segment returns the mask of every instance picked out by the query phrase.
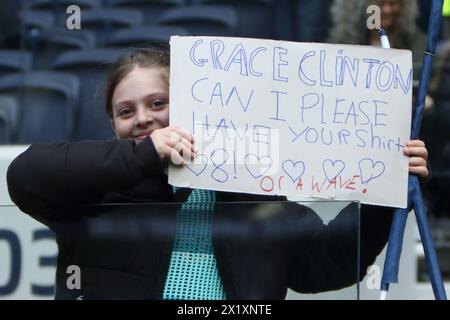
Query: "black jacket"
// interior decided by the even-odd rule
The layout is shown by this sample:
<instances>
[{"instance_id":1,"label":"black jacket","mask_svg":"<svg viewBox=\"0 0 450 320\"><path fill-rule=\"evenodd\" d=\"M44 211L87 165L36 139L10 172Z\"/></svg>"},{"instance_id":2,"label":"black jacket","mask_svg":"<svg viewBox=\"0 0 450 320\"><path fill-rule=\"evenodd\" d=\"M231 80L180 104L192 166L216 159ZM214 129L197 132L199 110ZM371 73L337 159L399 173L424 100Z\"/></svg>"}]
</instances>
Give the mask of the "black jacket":
<instances>
[{"instance_id":1,"label":"black jacket","mask_svg":"<svg viewBox=\"0 0 450 320\"><path fill-rule=\"evenodd\" d=\"M51 228L55 232L59 250L55 298L60 299L90 298L109 299L161 299L175 234L175 220L178 196L186 193L186 188L174 195L164 172L164 167L150 138L137 145L130 140L92 141L52 144L34 144L15 159L8 168L7 179L10 196L20 209ZM280 197L223 192L216 192L216 204L213 215L212 228L214 251L227 299L284 299L288 287L298 292L309 293L338 289L355 283L358 266L362 279L368 266L372 264L387 242L393 210L389 208L361 205L361 222L350 205L343 209L336 218L327 225L309 208L292 202L272 202L286 200ZM81 289L69 289L67 267L75 264L81 268ZM357 236L359 223L361 227L360 266L357 265ZM264 210L269 212L264 219L259 218ZM255 201L273 201L263 205Z\"/></svg>"}]
</instances>

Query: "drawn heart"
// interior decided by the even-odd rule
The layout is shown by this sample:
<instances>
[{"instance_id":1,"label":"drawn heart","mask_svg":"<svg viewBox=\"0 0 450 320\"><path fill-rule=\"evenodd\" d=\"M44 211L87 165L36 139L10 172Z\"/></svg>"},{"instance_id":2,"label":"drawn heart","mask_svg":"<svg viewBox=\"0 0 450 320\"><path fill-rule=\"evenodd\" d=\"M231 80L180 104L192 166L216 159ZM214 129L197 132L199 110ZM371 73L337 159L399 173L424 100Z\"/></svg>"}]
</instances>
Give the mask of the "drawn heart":
<instances>
[{"instance_id":1,"label":"drawn heart","mask_svg":"<svg viewBox=\"0 0 450 320\"><path fill-rule=\"evenodd\" d=\"M300 179L304 173L305 171L305 165L303 161L298 161L294 162L293 160L285 160L282 164L282 168L283 170L290 178L294 183Z\"/></svg>"},{"instance_id":2,"label":"drawn heart","mask_svg":"<svg viewBox=\"0 0 450 320\"><path fill-rule=\"evenodd\" d=\"M330 159L325 159L322 166L326 177L327 177L328 181L330 182L342 173L342 172L345 168L345 163L341 160L336 160L334 161Z\"/></svg>"},{"instance_id":3,"label":"drawn heart","mask_svg":"<svg viewBox=\"0 0 450 320\"><path fill-rule=\"evenodd\" d=\"M362 184L366 184L370 181L376 178L381 176L384 172L385 171L385 167L384 163L380 161L376 161L376 163L373 159L367 158L365 158L361 160L360 159L359 164L360 176Z\"/></svg>"},{"instance_id":4,"label":"drawn heart","mask_svg":"<svg viewBox=\"0 0 450 320\"><path fill-rule=\"evenodd\" d=\"M206 155L202 154L198 154L192 163L193 164L186 164L186 168L188 169L197 176L198 176L206 169L208 162L208 158ZM202 158L201 160L198 158Z\"/></svg>"},{"instance_id":5,"label":"drawn heart","mask_svg":"<svg viewBox=\"0 0 450 320\"><path fill-rule=\"evenodd\" d=\"M273 163L272 157L268 156L262 156L260 157L255 154L247 154L244 158L244 163L247 170L255 179L257 179L264 175L271 167ZM260 174L256 174L256 172L258 173Z\"/></svg>"}]
</instances>

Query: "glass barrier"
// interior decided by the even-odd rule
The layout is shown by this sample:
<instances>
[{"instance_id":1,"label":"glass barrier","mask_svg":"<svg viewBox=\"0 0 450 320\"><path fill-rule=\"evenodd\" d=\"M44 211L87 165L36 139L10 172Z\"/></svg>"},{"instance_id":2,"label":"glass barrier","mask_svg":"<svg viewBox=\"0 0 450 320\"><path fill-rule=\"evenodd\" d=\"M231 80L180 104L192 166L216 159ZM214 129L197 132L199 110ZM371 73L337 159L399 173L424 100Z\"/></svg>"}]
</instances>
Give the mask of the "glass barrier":
<instances>
[{"instance_id":1,"label":"glass barrier","mask_svg":"<svg viewBox=\"0 0 450 320\"><path fill-rule=\"evenodd\" d=\"M113 204L78 207L37 217L40 222L23 213L15 206L0 206L0 299L129 299L176 299L181 298L201 299L359 299L359 279L364 276L368 267L366 262L360 262L360 206L358 202L330 201L298 202L291 201L275 202L239 202L191 203Z\"/></svg>"}]
</instances>

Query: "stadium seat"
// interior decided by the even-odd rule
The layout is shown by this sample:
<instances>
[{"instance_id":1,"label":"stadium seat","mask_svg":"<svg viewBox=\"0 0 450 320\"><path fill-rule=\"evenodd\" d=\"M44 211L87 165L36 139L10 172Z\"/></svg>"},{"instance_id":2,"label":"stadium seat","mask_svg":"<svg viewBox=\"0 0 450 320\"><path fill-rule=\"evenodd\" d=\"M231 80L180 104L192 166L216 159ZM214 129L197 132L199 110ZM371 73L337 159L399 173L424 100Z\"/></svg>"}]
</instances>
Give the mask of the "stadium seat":
<instances>
[{"instance_id":1,"label":"stadium seat","mask_svg":"<svg viewBox=\"0 0 450 320\"><path fill-rule=\"evenodd\" d=\"M25 10L44 10L52 14L54 19L55 24L59 27L65 26L65 22L68 16L67 12L67 8L71 5L75 5L79 6L82 11L92 9L97 9L102 7L102 0L29 0L24 6Z\"/></svg>"},{"instance_id":2,"label":"stadium seat","mask_svg":"<svg viewBox=\"0 0 450 320\"><path fill-rule=\"evenodd\" d=\"M96 47L96 37L94 32L86 30L68 30L64 28L60 28L58 29L51 29L40 31L37 36L37 43L35 51L36 56L34 65L36 69L48 69L57 56L59 56L63 51L78 49L91 49Z\"/></svg>"},{"instance_id":3,"label":"stadium seat","mask_svg":"<svg viewBox=\"0 0 450 320\"><path fill-rule=\"evenodd\" d=\"M225 5L232 6L236 11L238 15L238 30L236 35L243 37L266 38L273 38L274 32L274 15L273 0L194 0L194 4L207 5Z\"/></svg>"},{"instance_id":4,"label":"stadium seat","mask_svg":"<svg viewBox=\"0 0 450 320\"><path fill-rule=\"evenodd\" d=\"M25 2L25 8L34 9L52 10L55 8L61 9L64 8L64 9L71 5L76 5L83 9L91 9L98 8L102 7L102 0L29 0ZM63 10L64 14L67 10Z\"/></svg>"},{"instance_id":5,"label":"stadium seat","mask_svg":"<svg viewBox=\"0 0 450 320\"><path fill-rule=\"evenodd\" d=\"M186 28L192 35L203 36L232 36L236 35L238 28L238 17L236 11L232 7L226 6L192 6L188 7L175 8L168 11L162 16L159 22L160 24L165 25L177 26Z\"/></svg>"},{"instance_id":6,"label":"stadium seat","mask_svg":"<svg viewBox=\"0 0 450 320\"><path fill-rule=\"evenodd\" d=\"M33 29L49 29L55 25L55 19L53 13L49 11L37 10L22 10L20 13L20 18L23 26L29 31Z\"/></svg>"},{"instance_id":7,"label":"stadium seat","mask_svg":"<svg viewBox=\"0 0 450 320\"><path fill-rule=\"evenodd\" d=\"M20 48L20 17L21 5L20 1L14 0L2 0L0 10L0 48Z\"/></svg>"},{"instance_id":8,"label":"stadium seat","mask_svg":"<svg viewBox=\"0 0 450 320\"><path fill-rule=\"evenodd\" d=\"M75 140L94 139L98 139L102 140L111 138L114 134L112 130L110 122L104 110L104 93L102 88L105 78L107 66L118 58L122 51L117 49L106 49L81 50L75 50L66 52L60 55L52 65L53 69L70 72L76 74L79 78L81 83L80 106L81 107L79 116L76 120L75 136Z\"/></svg>"},{"instance_id":9,"label":"stadium seat","mask_svg":"<svg viewBox=\"0 0 450 320\"><path fill-rule=\"evenodd\" d=\"M17 50L0 50L0 76L9 73L14 72L18 72L23 71L23 72L31 70L32 66L32 55L30 52Z\"/></svg>"},{"instance_id":10,"label":"stadium seat","mask_svg":"<svg viewBox=\"0 0 450 320\"><path fill-rule=\"evenodd\" d=\"M77 77L70 74L55 72L33 72L24 74L19 73L7 75L0 78L0 94L5 94L16 97L19 106L18 111L18 123L13 142L21 144L39 143L50 142L56 142L70 139L73 131L73 123L78 103L79 89L79 81Z\"/></svg>"},{"instance_id":11,"label":"stadium seat","mask_svg":"<svg viewBox=\"0 0 450 320\"><path fill-rule=\"evenodd\" d=\"M149 25L156 24L160 17L165 12L169 9L184 5L186 0L109 0L109 5L113 7L122 7L127 8L138 9L145 14L145 18L144 23Z\"/></svg>"},{"instance_id":12,"label":"stadium seat","mask_svg":"<svg viewBox=\"0 0 450 320\"><path fill-rule=\"evenodd\" d=\"M106 8L104 9L87 10L82 12L81 26L83 30L89 30L94 31L97 37L97 44L101 46L112 33L114 31L121 28L129 28L142 25L145 16L139 10L129 9Z\"/></svg>"},{"instance_id":13,"label":"stadium seat","mask_svg":"<svg viewBox=\"0 0 450 320\"><path fill-rule=\"evenodd\" d=\"M12 141L12 137L16 128L17 124L17 115L18 109L17 100L10 96L0 95L0 144L10 144Z\"/></svg>"},{"instance_id":14,"label":"stadium seat","mask_svg":"<svg viewBox=\"0 0 450 320\"><path fill-rule=\"evenodd\" d=\"M169 43L170 36L174 35L178 35L183 36L189 35L189 33L186 29L178 27L162 26L149 26L147 27L141 27L126 29L119 30L112 34L110 38L106 41L105 46L114 47L121 47L138 46L153 42L160 42Z\"/></svg>"}]
</instances>

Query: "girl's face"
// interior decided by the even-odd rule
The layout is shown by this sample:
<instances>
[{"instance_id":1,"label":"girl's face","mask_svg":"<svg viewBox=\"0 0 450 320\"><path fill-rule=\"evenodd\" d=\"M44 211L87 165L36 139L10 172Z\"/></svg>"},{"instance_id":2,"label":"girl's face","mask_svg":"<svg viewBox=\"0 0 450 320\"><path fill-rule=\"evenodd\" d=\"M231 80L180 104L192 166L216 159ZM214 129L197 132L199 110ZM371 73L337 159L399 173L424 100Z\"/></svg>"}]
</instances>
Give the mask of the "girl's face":
<instances>
[{"instance_id":1,"label":"girl's face","mask_svg":"<svg viewBox=\"0 0 450 320\"><path fill-rule=\"evenodd\" d=\"M154 130L163 128L169 126L169 89L168 82L163 78L164 70L161 68L143 67L135 67L132 71L119 82L114 91L112 98L112 126L119 139L134 139L136 143L140 142L147 136L151 134Z\"/></svg>"}]
</instances>

